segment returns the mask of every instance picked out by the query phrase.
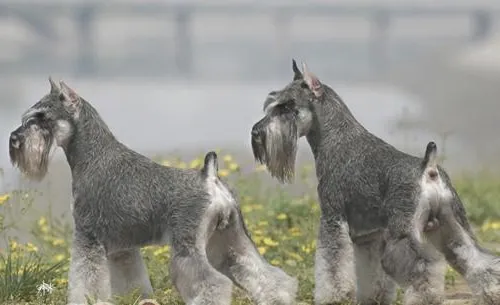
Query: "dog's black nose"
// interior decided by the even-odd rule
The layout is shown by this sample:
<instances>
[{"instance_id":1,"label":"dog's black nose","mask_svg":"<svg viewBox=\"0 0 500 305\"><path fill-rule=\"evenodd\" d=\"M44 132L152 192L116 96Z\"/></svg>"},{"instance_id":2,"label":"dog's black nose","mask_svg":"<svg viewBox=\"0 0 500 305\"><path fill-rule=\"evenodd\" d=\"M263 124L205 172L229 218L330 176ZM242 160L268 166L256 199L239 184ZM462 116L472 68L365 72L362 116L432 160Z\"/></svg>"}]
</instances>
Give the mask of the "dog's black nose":
<instances>
[{"instance_id":1,"label":"dog's black nose","mask_svg":"<svg viewBox=\"0 0 500 305\"><path fill-rule=\"evenodd\" d=\"M259 131L257 127L256 129L255 125L252 129L251 133L252 137L258 137L259 135Z\"/></svg>"},{"instance_id":2,"label":"dog's black nose","mask_svg":"<svg viewBox=\"0 0 500 305\"><path fill-rule=\"evenodd\" d=\"M22 139L22 135L15 131L10 134L10 138L9 140L11 145L15 147L18 146Z\"/></svg>"},{"instance_id":3,"label":"dog's black nose","mask_svg":"<svg viewBox=\"0 0 500 305\"><path fill-rule=\"evenodd\" d=\"M10 138L10 142L13 143L19 140L19 136L15 133L13 133L15 132L11 133Z\"/></svg>"}]
</instances>

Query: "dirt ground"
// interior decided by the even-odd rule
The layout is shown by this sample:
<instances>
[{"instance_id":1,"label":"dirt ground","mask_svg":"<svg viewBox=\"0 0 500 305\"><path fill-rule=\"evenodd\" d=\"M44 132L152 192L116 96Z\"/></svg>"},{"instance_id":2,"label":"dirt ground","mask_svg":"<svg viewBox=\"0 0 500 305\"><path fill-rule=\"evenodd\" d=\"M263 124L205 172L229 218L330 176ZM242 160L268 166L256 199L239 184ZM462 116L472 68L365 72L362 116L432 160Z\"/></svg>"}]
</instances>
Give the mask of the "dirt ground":
<instances>
[{"instance_id":1,"label":"dirt ground","mask_svg":"<svg viewBox=\"0 0 500 305\"><path fill-rule=\"evenodd\" d=\"M446 305L473 305L471 292L464 280L459 276L456 280L455 285L446 288L446 294L447 298Z\"/></svg>"}]
</instances>

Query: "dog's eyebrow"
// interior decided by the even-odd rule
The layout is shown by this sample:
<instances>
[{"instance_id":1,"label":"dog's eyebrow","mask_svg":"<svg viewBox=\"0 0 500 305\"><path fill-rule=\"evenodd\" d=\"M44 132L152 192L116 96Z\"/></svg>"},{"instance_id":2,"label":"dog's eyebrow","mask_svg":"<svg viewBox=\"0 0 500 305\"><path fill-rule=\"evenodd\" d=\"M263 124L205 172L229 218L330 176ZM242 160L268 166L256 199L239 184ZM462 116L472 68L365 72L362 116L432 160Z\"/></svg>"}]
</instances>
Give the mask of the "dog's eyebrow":
<instances>
[{"instance_id":1,"label":"dog's eyebrow","mask_svg":"<svg viewBox=\"0 0 500 305\"><path fill-rule=\"evenodd\" d=\"M37 114L42 112L46 111L46 108L30 108L22 115L21 119L22 125L25 125L28 121L31 118Z\"/></svg>"},{"instance_id":2,"label":"dog's eyebrow","mask_svg":"<svg viewBox=\"0 0 500 305\"><path fill-rule=\"evenodd\" d=\"M278 103L274 95L268 95L264 103L263 110L265 112L270 108L274 106Z\"/></svg>"}]
</instances>

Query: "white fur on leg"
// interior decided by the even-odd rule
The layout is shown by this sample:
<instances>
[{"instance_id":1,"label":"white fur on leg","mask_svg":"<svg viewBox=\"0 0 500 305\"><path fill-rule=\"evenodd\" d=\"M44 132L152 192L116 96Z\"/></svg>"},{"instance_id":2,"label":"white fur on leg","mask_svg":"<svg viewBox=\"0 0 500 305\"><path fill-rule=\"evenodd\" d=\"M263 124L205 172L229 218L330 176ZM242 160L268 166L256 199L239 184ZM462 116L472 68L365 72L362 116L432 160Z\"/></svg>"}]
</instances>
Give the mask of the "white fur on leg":
<instances>
[{"instance_id":1,"label":"white fur on leg","mask_svg":"<svg viewBox=\"0 0 500 305\"><path fill-rule=\"evenodd\" d=\"M257 304L290 305L295 304L296 296L298 288L298 280L285 273L282 269L270 265L258 252L250 239L245 233L241 223L236 222L224 230L215 232L209 241L207 248L207 254L212 265L218 270L233 280L234 283L245 290Z\"/></svg>"},{"instance_id":2,"label":"white fur on leg","mask_svg":"<svg viewBox=\"0 0 500 305\"><path fill-rule=\"evenodd\" d=\"M444 301L444 278L446 266L443 260L438 260L428 264L421 266L427 269L426 278L419 278L415 279L411 286L408 287L405 291L403 304L408 305L441 305Z\"/></svg>"},{"instance_id":3,"label":"white fur on leg","mask_svg":"<svg viewBox=\"0 0 500 305\"><path fill-rule=\"evenodd\" d=\"M380 236L369 242L354 246L356 268L357 288L357 300L360 305L371 304L390 305L395 300L396 294L396 284L385 272L382 267L381 262L382 252L381 254Z\"/></svg>"},{"instance_id":4,"label":"white fur on leg","mask_svg":"<svg viewBox=\"0 0 500 305\"><path fill-rule=\"evenodd\" d=\"M69 272L68 291L68 302L71 304L86 304L86 297L95 298L99 301L106 301L110 299L111 295L110 290L109 271L106 258L104 254L104 250L101 248L90 249L78 246L78 242L74 241L75 244L72 250Z\"/></svg>"},{"instance_id":5,"label":"white fur on leg","mask_svg":"<svg viewBox=\"0 0 500 305\"><path fill-rule=\"evenodd\" d=\"M355 272L353 246L349 236L347 222L342 225L340 236L336 236L336 240L329 242L334 243L335 249L330 249L331 245L326 244L318 239L315 261L315 305L330 304L336 302L340 302L350 298L354 298L355 286Z\"/></svg>"},{"instance_id":6,"label":"white fur on leg","mask_svg":"<svg viewBox=\"0 0 500 305\"><path fill-rule=\"evenodd\" d=\"M472 291L478 300L480 304L489 305L493 305L500 304L500 258L483 252L478 249L469 235L460 227L458 230L461 237L462 245L453 249L452 250L456 256L458 262L462 262L465 272L464 276Z\"/></svg>"},{"instance_id":7,"label":"white fur on leg","mask_svg":"<svg viewBox=\"0 0 500 305\"><path fill-rule=\"evenodd\" d=\"M147 271L139 249L131 249L114 253L108 256L108 262L110 273L112 295L122 295L130 292L135 289L139 289L143 297L152 296L153 291Z\"/></svg>"},{"instance_id":8,"label":"white fur on leg","mask_svg":"<svg viewBox=\"0 0 500 305\"><path fill-rule=\"evenodd\" d=\"M170 268L172 280L176 288L187 305L230 305L231 301L232 288L232 284L231 280L211 266L206 258L201 255L195 254L185 257L179 257L174 254L172 258Z\"/></svg>"}]
</instances>

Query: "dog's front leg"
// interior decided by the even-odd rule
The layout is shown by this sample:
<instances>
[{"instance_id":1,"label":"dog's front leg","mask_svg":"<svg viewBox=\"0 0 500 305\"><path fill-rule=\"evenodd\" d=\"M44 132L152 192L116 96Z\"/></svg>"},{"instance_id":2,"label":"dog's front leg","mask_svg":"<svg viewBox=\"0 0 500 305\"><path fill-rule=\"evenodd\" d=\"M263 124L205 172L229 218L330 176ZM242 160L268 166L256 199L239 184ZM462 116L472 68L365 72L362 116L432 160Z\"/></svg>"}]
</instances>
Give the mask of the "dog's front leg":
<instances>
[{"instance_id":1,"label":"dog's front leg","mask_svg":"<svg viewBox=\"0 0 500 305\"><path fill-rule=\"evenodd\" d=\"M343 304L347 301L354 301L355 297L355 275L353 245L349 235L349 228L346 221L333 211L327 211L323 208L320 224L319 234L317 242L315 265L315 293L314 297L316 305L331 304Z\"/></svg>"},{"instance_id":2,"label":"dog's front leg","mask_svg":"<svg viewBox=\"0 0 500 305\"><path fill-rule=\"evenodd\" d=\"M76 304L80 305L87 304L87 299L98 301L107 301L111 297L110 288L109 273L105 250L103 246L98 243L95 239L91 238L87 235L79 232L75 230L70 262L68 288L68 303L72 305Z\"/></svg>"}]
</instances>

